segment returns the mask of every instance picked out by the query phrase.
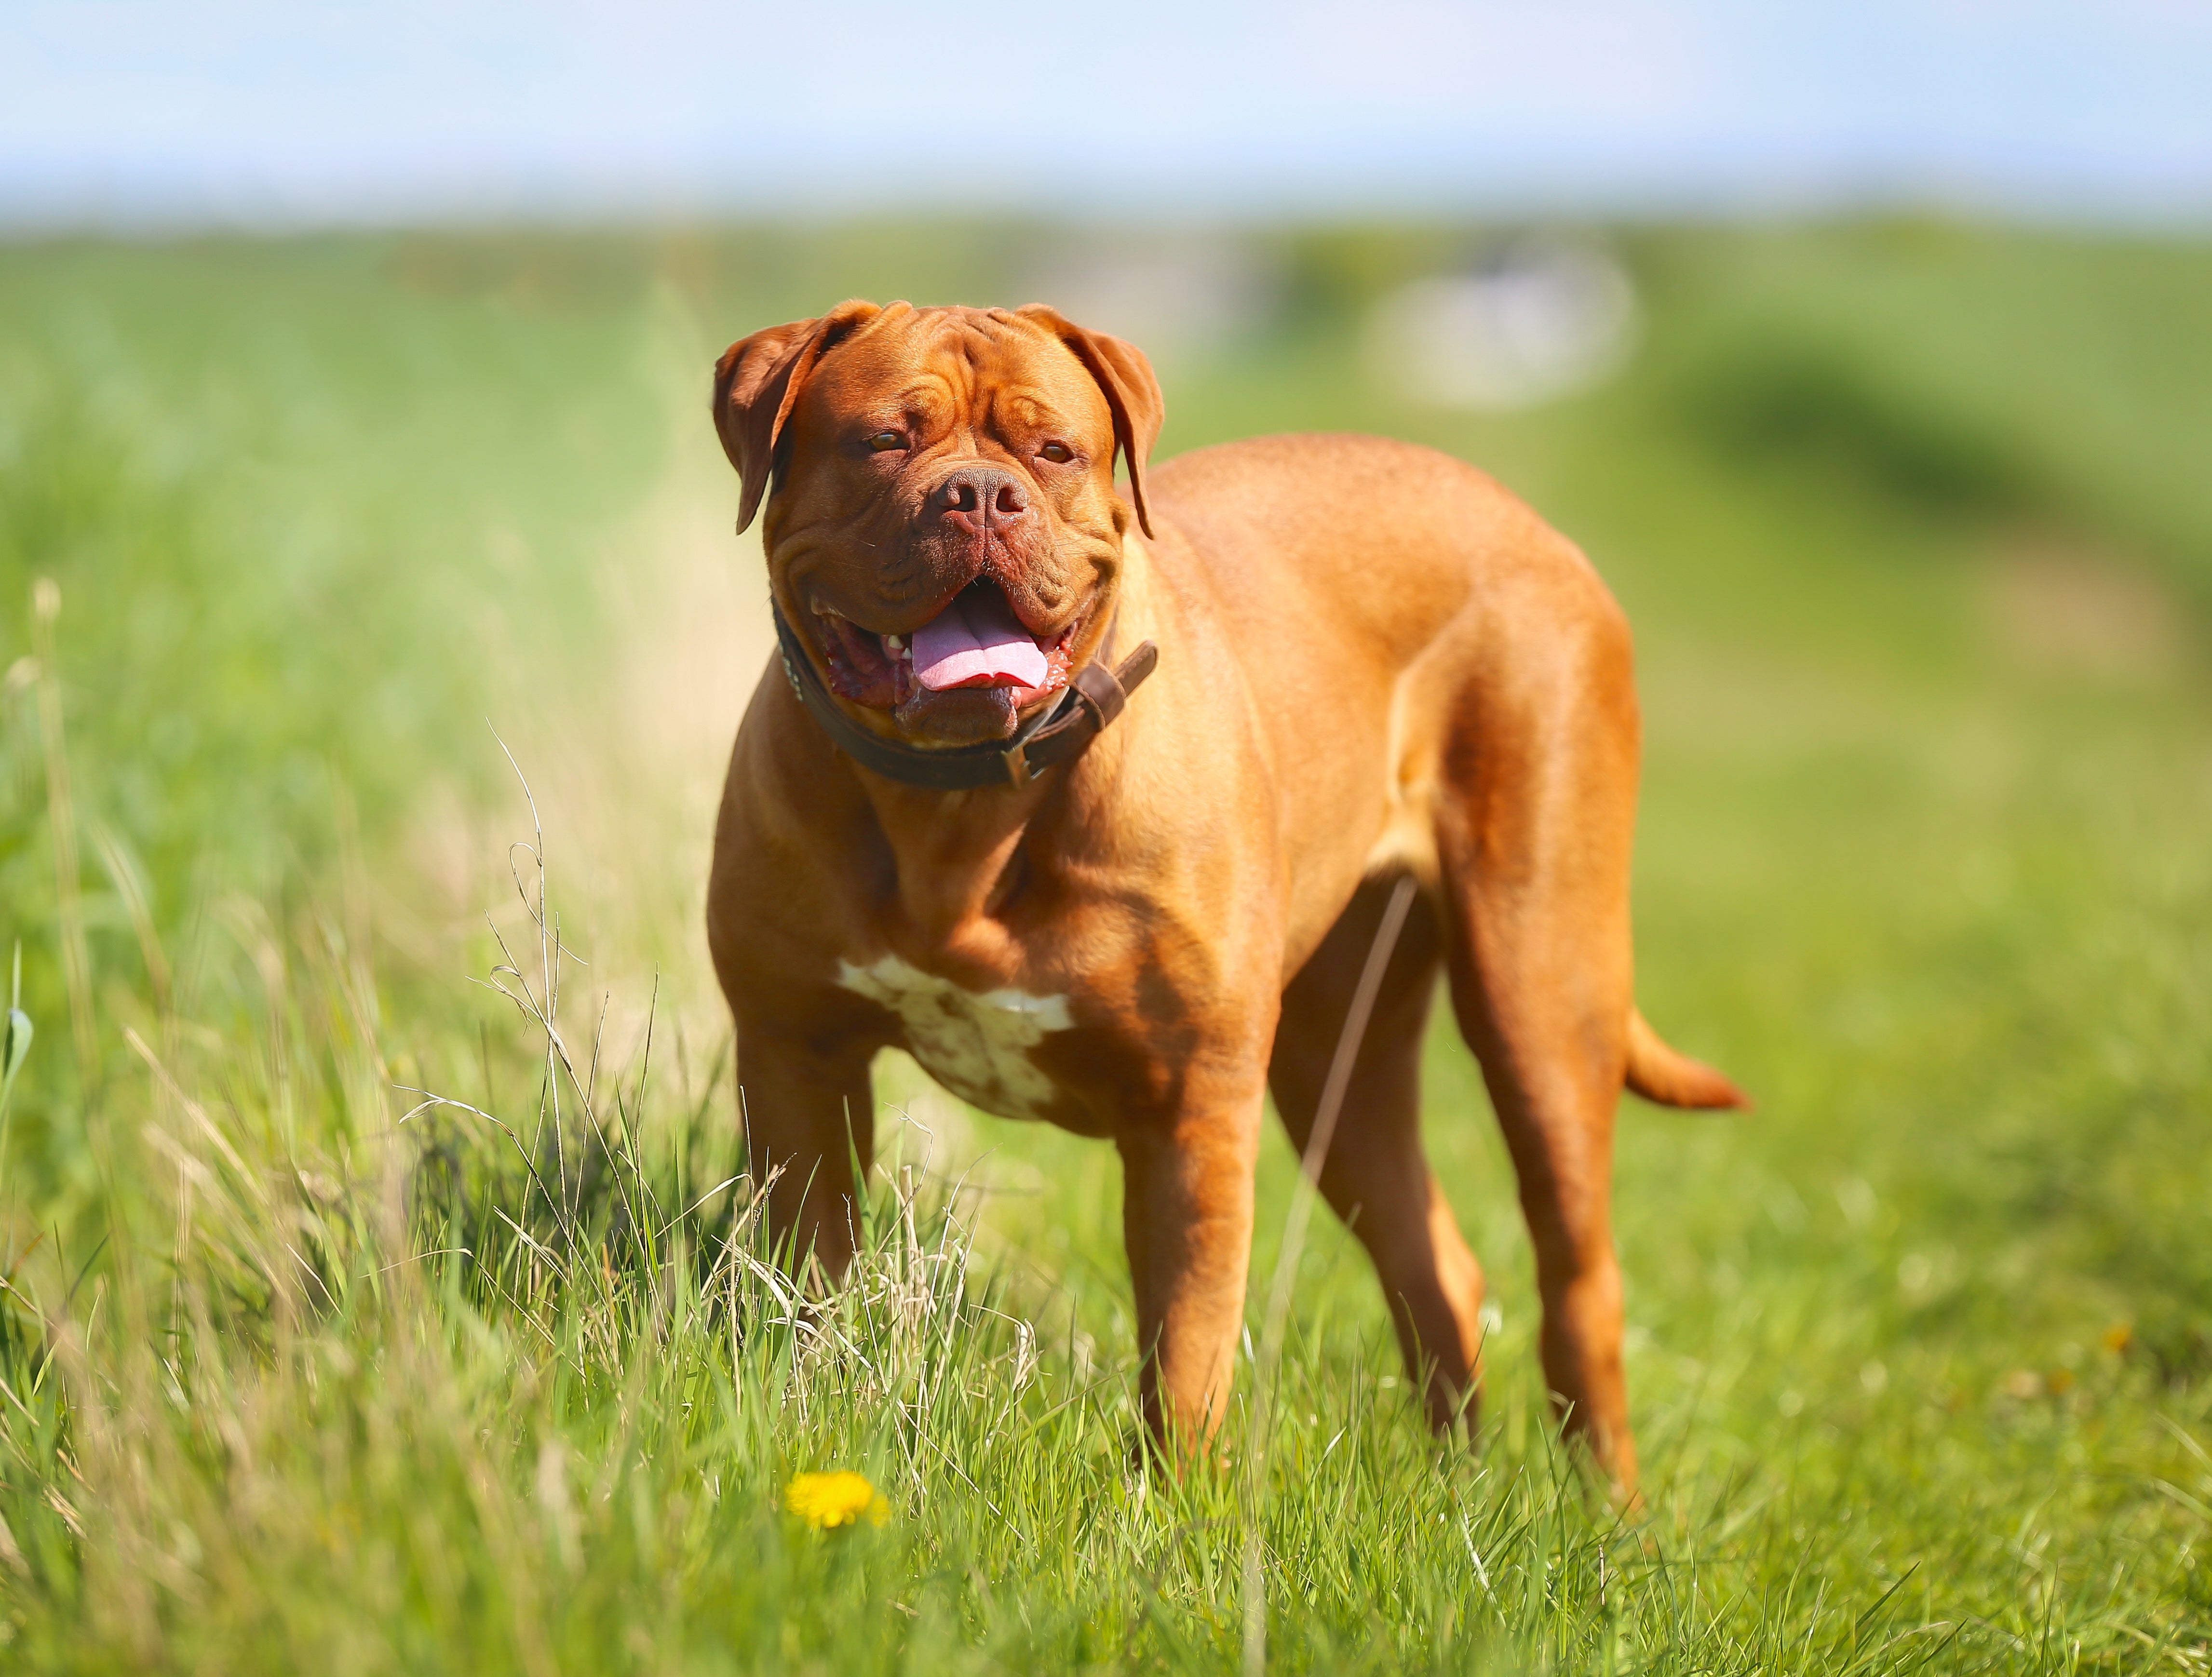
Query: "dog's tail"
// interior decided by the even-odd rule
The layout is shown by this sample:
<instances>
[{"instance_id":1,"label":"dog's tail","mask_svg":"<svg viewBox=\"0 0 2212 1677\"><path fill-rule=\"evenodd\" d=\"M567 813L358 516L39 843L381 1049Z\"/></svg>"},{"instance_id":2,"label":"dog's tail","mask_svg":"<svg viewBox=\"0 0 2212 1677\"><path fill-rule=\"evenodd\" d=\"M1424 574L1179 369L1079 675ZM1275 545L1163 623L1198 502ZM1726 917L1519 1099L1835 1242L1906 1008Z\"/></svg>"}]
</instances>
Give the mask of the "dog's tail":
<instances>
[{"instance_id":1,"label":"dog's tail","mask_svg":"<svg viewBox=\"0 0 2212 1677\"><path fill-rule=\"evenodd\" d=\"M1749 1097L1720 1071L1674 1050L1659 1037L1638 1010L1632 1008L1628 1026L1626 1080L1628 1088L1644 1098L1666 1106L1695 1109L1750 1109Z\"/></svg>"}]
</instances>

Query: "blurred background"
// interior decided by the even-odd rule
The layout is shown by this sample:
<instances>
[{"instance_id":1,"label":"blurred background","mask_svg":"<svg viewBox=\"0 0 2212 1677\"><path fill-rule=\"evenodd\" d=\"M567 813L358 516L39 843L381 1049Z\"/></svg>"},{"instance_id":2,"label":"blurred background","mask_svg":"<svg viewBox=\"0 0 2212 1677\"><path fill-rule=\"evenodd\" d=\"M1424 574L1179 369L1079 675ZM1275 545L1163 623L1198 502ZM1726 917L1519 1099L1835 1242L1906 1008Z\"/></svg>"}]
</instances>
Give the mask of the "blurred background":
<instances>
[{"instance_id":1,"label":"blurred background","mask_svg":"<svg viewBox=\"0 0 2212 1677\"><path fill-rule=\"evenodd\" d=\"M532 831L507 750L528 780L580 976L620 1057L657 1005L702 1112L726 1111L726 1031L698 920L720 761L767 651L758 541L732 538L736 491L704 412L711 357L735 337L848 297L1055 306L1151 353L1169 402L1162 455L1266 430L1358 428L1435 444L1491 470L1589 551L1638 625L1649 739L1638 892L1643 1006L1669 1038L1734 1072L1762 1101L1755 1121L1625 1116L1621 1193L1638 1391L1656 1413L1695 1391L1745 1437L1799 1413L2027 1430L2057 1453L2125 1388L2136 1425L2212 1370L2212 11L2195 0L1831 4L1152 3L1073 8L15 0L0 13L0 939L40 1032L0 1143L21 1209L59 1224L100 1192L101 1093L145 1084L125 1029L219 1062L226 1042L307 1068L367 1032L390 1081L491 1092L506 1016L463 980L488 963L484 914L513 916L507 845ZM1011 1184L987 1214L999 1248L1071 1289L1102 1346L1127 1337L1112 1197L1085 1145L968 1118L906 1073L892 1094ZM1498 1279L1506 1368L1526 1363L1533 1319L1511 1184L1464 1053L1439 1035L1431 1127L1447 1182ZM1327 1332L1387 1368L1387 1328L1358 1260L1340 1240L1312 1256ZM356 961L374 975L354 1011L303 1008L294 981Z\"/></svg>"}]
</instances>

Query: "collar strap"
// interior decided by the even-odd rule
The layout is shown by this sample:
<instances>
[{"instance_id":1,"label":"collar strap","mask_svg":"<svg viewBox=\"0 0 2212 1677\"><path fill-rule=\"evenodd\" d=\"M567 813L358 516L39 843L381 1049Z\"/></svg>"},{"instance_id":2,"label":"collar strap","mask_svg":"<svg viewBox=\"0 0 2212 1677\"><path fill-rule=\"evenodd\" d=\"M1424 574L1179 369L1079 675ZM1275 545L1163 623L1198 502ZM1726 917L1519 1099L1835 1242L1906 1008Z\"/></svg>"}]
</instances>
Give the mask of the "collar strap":
<instances>
[{"instance_id":1,"label":"collar strap","mask_svg":"<svg viewBox=\"0 0 2212 1677\"><path fill-rule=\"evenodd\" d=\"M778 605L771 603L784 670L798 698L838 747L863 767L905 784L943 792L997 786L1024 787L1054 763L1074 759L1121 712L1129 694L1153 672L1158 650L1150 640L1141 642L1115 670L1096 658L1075 672L1060 702L1029 718L1008 741L944 750L924 750L884 738L861 728L842 710L827 690Z\"/></svg>"}]
</instances>

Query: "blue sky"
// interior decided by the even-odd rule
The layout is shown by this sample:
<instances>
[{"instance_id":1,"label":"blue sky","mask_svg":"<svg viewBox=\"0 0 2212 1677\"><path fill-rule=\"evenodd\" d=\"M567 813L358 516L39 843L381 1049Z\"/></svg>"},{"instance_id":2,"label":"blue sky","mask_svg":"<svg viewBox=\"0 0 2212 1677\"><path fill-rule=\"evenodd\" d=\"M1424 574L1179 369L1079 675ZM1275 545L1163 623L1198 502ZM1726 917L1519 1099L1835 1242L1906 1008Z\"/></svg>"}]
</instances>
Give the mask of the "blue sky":
<instances>
[{"instance_id":1,"label":"blue sky","mask_svg":"<svg viewBox=\"0 0 2212 1677\"><path fill-rule=\"evenodd\" d=\"M284 225L520 216L647 218L710 212L1015 210L1172 216L1424 210L1642 214L1794 212L1856 204L1931 204L2043 216L2212 223L2212 0L1807 3L1439 0L1117 0L1110 6L831 0L775 6L678 0L0 0L0 225Z\"/></svg>"}]
</instances>

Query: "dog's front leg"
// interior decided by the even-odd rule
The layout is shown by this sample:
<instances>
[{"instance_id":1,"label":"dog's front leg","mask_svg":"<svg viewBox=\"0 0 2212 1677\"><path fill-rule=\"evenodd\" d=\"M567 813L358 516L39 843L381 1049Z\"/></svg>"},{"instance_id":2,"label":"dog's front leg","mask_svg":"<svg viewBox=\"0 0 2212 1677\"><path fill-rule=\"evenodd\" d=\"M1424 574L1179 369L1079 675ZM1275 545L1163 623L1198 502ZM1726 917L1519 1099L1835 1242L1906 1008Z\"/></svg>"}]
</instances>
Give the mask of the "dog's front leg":
<instances>
[{"instance_id":1,"label":"dog's front leg","mask_svg":"<svg viewBox=\"0 0 2212 1677\"><path fill-rule=\"evenodd\" d=\"M869 1052L860 1045L827 1053L811 1051L782 1032L764 1028L748 1030L741 1018L738 1034L739 1102L753 1180L767 1185L769 1232L797 1274L804 1274L810 1254L830 1282L842 1279L857 1243L856 1164L863 1182L872 1161L873 1129Z\"/></svg>"},{"instance_id":2,"label":"dog's front leg","mask_svg":"<svg viewBox=\"0 0 2212 1677\"><path fill-rule=\"evenodd\" d=\"M1133 1124L1116 1139L1125 1170L1124 1230L1134 1287L1141 1363L1140 1389L1146 1426L1177 1458L1195 1452L1211 1437L1225 1414L1243 1320L1253 1227L1255 1174L1263 1098L1262 1076L1255 1068L1249 1087L1221 1091L1211 1099L1189 1102L1157 1122Z\"/></svg>"}]
</instances>

